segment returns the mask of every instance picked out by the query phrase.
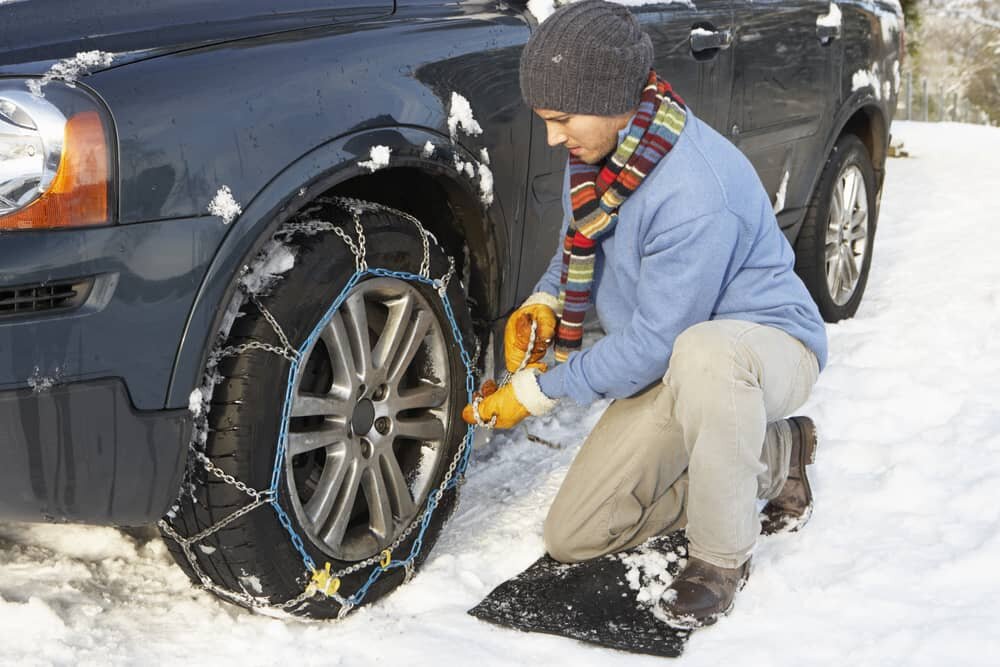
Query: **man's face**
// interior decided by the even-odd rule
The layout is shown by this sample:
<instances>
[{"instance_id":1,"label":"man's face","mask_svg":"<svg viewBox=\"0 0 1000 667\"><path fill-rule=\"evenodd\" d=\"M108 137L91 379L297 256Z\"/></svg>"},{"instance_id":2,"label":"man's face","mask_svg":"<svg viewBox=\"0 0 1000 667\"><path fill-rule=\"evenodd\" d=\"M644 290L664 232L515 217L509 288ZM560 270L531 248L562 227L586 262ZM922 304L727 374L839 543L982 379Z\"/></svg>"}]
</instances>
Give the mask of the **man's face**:
<instances>
[{"instance_id":1,"label":"man's face","mask_svg":"<svg viewBox=\"0 0 1000 667\"><path fill-rule=\"evenodd\" d=\"M558 111L538 108L533 110L546 122L547 138L549 146L564 145L571 154L588 164L599 164L617 147L619 130L627 126L634 112L611 116L604 116L564 113Z\"/></svg>"}]
</instances>

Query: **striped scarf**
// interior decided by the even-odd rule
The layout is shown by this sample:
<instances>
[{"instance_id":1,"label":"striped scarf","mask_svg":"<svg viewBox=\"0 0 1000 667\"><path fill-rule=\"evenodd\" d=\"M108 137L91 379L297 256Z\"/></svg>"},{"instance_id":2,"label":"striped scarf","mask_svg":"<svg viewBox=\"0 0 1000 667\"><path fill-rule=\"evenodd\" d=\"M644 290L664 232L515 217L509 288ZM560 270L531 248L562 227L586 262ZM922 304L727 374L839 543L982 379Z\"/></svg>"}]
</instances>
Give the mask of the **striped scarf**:
<instances>
[{"instance_id":1,"label":"striped scarf","mask_svg":"<svg viewBox=\"0 0 1000 667\"><path fill-rule=\"evenodd\" d=\"M642 183L646 176L676 143L686 121L686 108L683 100L651 69L631 128L610 158L600 165L589 165L571 154L569 160L571 199L573 217L563 244L563 263L558 301L562 314L557 333L555 357L558 362L565 361L570 353L581 348L583 319L589 306L594 273L595 246L598 240L612 232L617 222L619 207Z\"/></svg>"}]
</instances>

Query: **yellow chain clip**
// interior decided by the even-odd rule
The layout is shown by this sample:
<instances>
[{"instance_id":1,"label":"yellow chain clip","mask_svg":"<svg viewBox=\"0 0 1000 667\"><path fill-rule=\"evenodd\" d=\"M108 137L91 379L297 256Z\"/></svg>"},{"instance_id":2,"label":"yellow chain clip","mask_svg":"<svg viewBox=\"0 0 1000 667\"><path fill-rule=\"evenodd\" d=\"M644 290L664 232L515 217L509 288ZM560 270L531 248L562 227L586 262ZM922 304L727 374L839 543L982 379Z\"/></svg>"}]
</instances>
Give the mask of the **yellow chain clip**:
<instances>
[{"instance_id":1,"label":"yellow chain clip","mask_svg":"<svg viewBox=\"0 0 1000 667\"><path fill-rule=\"evenodd\" d=\"M391 549L386 549L381 553L381 557L380 564L383 569L387 569L391 561Z\"/></svg>"},{"instance_id":2,"label":"yellow chain clip","mask_svg":"<svg viewBox=\"0 0 1000 667\"><path fill-rule=\"evenodd\" d=\"M325 596L330 597L337 593L341 583L340 579L331 575L331 565L328 561L323 570L313 569L312 578L307 588L307 592L312 594L319 593Z\"/></svg>"}]
</instances>

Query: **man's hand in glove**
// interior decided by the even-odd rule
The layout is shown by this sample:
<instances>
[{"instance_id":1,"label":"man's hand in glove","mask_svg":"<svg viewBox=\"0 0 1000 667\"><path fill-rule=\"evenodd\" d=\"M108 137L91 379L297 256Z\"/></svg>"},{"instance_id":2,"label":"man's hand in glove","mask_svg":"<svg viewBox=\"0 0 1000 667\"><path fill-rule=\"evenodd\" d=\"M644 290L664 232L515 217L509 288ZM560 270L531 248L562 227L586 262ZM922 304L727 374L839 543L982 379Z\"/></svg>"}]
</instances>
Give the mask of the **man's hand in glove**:
<instances>
[{"instance_id":1,"label":"man's hand in glove","mask_svg":"<svg viewBox=\"0 0 1000 667\"><path fill-rule=\"evenodd\" d=\"M494 380L488 380L479 391L474 393L473 397L483 396L483 400L478 405L481 421L488 423L496 415L495 428L504 429L512 428L529 415L539 415L547 413L556 405L557 401L546 396L538 386L537 376L539 372L539 368L526 368L514 374L509 383L498 389ZM467 404L462 413L463 420L469 424L477 424L472 404ZM543 368L545 364L537 364Z\"/></svg>"},{"instance_id":2,"label":"man's hand in glove","mask_svg":"<svg viewBox=\"0 0 1000 667\"><path fill-rule=\"evenodd\" d=\"M554 308L559 304L556 298L546 292L537 292L527 299L508 319L505 326L504 341L505 363L508 371L515 373L528 351L532 321L537 322L536 336L529 360L529 364L535 364L543 357L556 332L556 316Z\"/></svg>"}]
</instances>

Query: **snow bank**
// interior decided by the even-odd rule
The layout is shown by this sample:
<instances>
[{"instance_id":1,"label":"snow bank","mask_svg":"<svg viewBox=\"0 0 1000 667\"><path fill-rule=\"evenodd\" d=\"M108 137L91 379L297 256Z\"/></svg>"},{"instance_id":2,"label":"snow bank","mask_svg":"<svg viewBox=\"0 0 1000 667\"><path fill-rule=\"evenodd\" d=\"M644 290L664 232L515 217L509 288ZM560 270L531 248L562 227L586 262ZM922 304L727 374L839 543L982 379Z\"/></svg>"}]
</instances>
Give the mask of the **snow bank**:
<instances>
[{"instance_id":1,"label":"snow bank","mask_svg":"<svg viewBox=\"0 0 1000 667\"><path fill-rule=\"evenodd\" d=\"M92 49L92 51L78 52L74 57L62 60L56 63L39 79L29 79L26 84L32 95L43 97L42 88L54 80L60 80L73 87L77 79L97 67L107 67L113 62L114 54Z\"/></svg>"},{"instance_id":2,"label":"snow bank","mask_svg":"<svg viewBox=\"0 0 1000 667\"><path fill-rule=\"evenodd\" d=\"M223 222L226 226L242 213L242 208L235 200L229 187L223 184L218 190L212 200L207 207L207 211L212 215L221 218Z\"/></svg>"}]
</instances>

